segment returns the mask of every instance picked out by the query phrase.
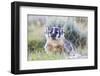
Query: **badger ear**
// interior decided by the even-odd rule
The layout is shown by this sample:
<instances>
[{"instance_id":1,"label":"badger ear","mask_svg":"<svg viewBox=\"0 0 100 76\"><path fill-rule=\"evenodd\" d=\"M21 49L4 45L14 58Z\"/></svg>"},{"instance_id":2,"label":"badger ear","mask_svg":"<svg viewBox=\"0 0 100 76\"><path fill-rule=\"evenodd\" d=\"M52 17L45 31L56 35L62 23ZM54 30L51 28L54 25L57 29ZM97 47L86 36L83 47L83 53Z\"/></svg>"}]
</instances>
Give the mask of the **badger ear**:
<instances>
[{"instance_id":1,"label":"badger ear","mask_svg":"<svg viewBox=\"0 0 100 76\"><path fill-rule=\"evenodd\" d=\"M59 24L58 27L63 29L63 24Z\"/></svg>"},{"instance_id":2,"label":"badger ear","mask_svg":"<svg viewBox=\"0 0 100 76\"><path fill-rule=\"evenodd\" d=\"M59 24L58 27L61 28L63 27Z\"/></svg>"},{"instance_id":3,"label":"badger ear","mask_svg":"<svg viewBox=\"0 0 100 76\"><path fill-rule=\"evenodd\" d=\"M50 30L51 26L48 26L47 29Z\"/></svg>"}]
</instances>

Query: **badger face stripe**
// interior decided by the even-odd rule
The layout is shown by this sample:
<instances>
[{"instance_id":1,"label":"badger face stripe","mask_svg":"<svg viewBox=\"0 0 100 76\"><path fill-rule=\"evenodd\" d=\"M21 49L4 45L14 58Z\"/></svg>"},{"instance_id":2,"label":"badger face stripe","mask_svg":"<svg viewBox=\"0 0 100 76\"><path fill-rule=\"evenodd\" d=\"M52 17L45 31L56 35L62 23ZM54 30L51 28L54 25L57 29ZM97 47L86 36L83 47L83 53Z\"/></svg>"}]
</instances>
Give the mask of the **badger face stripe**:
<instances>
[{"instance_id":1,"label":"badger face stripe","mask_svg":"<svg viewBox=\"0 0 100 76\"><path fill-rule=\"evenodd\" d=\"M53 30L52 34L53 33L54 34L56 30L55 31L55 27L52 28Z\"/></svg>"}]
</instances>

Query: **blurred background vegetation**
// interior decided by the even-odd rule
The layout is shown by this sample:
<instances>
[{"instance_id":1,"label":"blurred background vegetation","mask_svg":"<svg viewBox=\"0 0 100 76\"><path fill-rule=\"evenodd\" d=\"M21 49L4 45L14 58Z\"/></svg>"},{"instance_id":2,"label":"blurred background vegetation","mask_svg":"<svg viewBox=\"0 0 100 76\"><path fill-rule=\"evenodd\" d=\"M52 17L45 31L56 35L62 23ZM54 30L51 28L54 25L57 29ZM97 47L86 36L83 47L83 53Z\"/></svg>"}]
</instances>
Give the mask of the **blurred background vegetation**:
<instances>
[{"instance_id":1,"label":"blurred background vegetation","mask_svg":"<svg viewBox=\"0 0 100 76\"><path fill-rule=\"evenodd\" d=\"M28 37L27 35L28 41L28 48L27 53L28 53L27 57L28 61L35 60L51 60L60 59L64 59L66 58L62 55L56 54L46 54L44 50L44 48L46 41L44 33L45 31L46 26L50 26L54 25L54 24L63 26L64 27L65 37L68 40L74 45L78 53L79 53L83 56L87 56L88 54L88 42L87 44L88 40L88 18L86 17L73 17L65 16L67 17L61 16L44 16L28 15L28 30L27 28Z\"/></svg>"}]
</instances>

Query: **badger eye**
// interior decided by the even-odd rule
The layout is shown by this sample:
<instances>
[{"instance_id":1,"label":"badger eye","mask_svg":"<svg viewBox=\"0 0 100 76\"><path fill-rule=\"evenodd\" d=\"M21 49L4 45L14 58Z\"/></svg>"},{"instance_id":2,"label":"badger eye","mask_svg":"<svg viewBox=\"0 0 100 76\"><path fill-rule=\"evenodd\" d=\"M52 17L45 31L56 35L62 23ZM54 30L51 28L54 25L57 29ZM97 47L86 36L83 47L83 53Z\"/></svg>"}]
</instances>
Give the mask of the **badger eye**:
<instances>
[{"instance_id":1,"label":"badger eye","mask_svg":"<svg viewBox=\"0 0 100 76\"><path fill-rule=\"evenodd\" d=\"M58 31L55 32L58 33Z\"/></svg>"},{"instance_id":2,"label":"badger eye","mask_svg":"<svg viewBox=\"0 0 100 76\"><path fill-rule=\"evenodd\" d=\"M48 32L51 33L52 33L52 31Z\"/></svg>"}]
</instances>

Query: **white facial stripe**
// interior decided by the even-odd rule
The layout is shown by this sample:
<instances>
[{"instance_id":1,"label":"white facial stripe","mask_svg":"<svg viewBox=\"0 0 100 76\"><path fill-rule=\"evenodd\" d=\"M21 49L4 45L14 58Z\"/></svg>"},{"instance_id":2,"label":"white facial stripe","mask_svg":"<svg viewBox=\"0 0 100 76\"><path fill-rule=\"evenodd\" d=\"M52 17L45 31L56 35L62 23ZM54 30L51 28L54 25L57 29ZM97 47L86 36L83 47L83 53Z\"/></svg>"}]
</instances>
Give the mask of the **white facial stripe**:
<instances>
[{"instance_id":1,"label":"white facial stripe","mask_svg":"<svg viewBox=\"0 0 100 76\"><path fill-rule=\"evenodd\" d=\"M52 31L53 35L55 32L55 28L53 26L53 33Z\"/></svg>"},{"instance_id":2,"label":"white facial stripe","mask_svg":"<svg viewBox=\"0 0 100 76\"><path fill-rule=\"evenodd\" d=\"M59 28L57 27L53 27L53 33L54 33L56 28ZM60 30L56 31L59 32L59 31Z\"/></svg>"}]
</instances>

